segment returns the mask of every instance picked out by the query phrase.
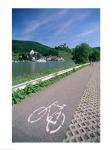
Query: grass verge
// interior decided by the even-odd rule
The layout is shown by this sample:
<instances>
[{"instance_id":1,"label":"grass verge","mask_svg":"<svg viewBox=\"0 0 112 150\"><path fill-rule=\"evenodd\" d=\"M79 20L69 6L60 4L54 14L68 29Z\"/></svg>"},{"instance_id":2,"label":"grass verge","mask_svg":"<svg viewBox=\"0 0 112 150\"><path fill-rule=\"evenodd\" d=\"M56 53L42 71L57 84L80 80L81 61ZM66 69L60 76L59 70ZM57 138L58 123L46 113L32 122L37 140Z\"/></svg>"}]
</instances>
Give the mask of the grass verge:
<instances>
[{"instance_id":1,"label":"grass verge","mask_svg":"<svg viewBox=\"0 0 112 150\"><path fill-rule=\"evenodd\" d=\"M77 66L77 64L71 64L73 65L69 65L65 67L55 68L56 69L51 69L47 71L40 72L31 74L32 75L27 75L20 77L22 76L15 77L17 78L12 79L12 85L16 85L21 83L35 79L46 75L60 71L65 69L69 69L68 68Z\"/></svg>"},{"instance_id":2,"label":"grass verge","mask_svg":"<svg viewBox=\"0 0 112 150\"><path fill-rule=\"evenodd\" d=\"M72 71L67 72L63 74L50 79L45 81L41 81L34 85L30 84L25 87L24 89L20 90L19 89L15 91L12 92L12 105L15 104L22 102L23 100L29 96L30 96L35 93L41 90L46 87L47 87L52 84L53 84L57 81L58 81L63 78L80 69L84 67L83 65L82 67L81 67L77 69L74 68Z\"/></svg>"}]
</instances>

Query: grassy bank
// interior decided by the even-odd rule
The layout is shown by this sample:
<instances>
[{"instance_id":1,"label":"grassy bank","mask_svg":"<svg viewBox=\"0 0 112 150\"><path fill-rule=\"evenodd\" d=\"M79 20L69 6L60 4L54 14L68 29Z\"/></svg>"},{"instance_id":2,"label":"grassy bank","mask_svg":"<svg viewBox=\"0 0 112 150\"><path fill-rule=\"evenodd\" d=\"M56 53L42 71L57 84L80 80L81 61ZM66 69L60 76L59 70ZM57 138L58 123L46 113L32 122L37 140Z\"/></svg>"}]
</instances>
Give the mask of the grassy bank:
<instances>
[{"instance_id":1,"label":"grassy bank","mask_svg":"<svg viewBox=\"0 0 112 150\"><path fill-rule=\"evenodd\" d=\"M63 59L68 60L72 59L72 57L73 57L71 52L61 51L59 51L59 56L65 58Z\"/></svg>"},{"instance_id":2,"label":"grassy bank","mask_svg":"<svg viewBox=\"0 0 112 150\"><path fill-rule=\"evenodd\" d=\"M46 87L47 87L52 84L53 84L57 81L58 81L63 78L80 69L84 67L84 66L81 67L77 69L74 69L71 71L63 74L59 76L57 76L53 78L43 82L41 81L38 83L34 85L31 84L25 87L24 89L20 90L18 89L17 91L13 91L12 96L12 104L16 104L21 102L26 98L29 96L30 96L35 93L41 90Z\"/></svg>"},{"instance_id":3,"label":"grassy bank","mask_svg":"<svg viewBox=\"0 0 112 150\"><path fill-rule=\"evenodd\" d=\"M46 75L60 71L71 67L75 67L76 65L77 64L73 64L65 67L55 68L56 69L51 69L47 71L40 72L27 75L21 76L15 77L17 78L12 79L12 85L16 85L21 83L35 79Z\"/></svg>"}]
</instances>

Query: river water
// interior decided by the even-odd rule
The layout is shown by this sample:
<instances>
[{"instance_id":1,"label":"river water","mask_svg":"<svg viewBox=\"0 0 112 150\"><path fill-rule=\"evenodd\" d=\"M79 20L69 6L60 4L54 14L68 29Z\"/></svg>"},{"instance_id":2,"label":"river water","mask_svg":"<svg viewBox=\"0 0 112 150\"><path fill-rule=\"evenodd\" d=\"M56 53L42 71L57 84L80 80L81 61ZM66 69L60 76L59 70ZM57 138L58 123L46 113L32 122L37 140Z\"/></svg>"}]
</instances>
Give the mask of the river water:
<instances>
[{"instance_id":1,"label":"river water","mask_svg":"<svg viewBox=\"0 0 112 150\"><path fill-rule=\"evenodd\" d=\"M48 70L57 68L67 66L75 63L71 60L67 60L69 61L49 61L45 63L33 62L13 62L12 65L12 77L15 78L19 76L23 76L25 75L34 73L39 72L46 71Z\"/></svg>"}]
</instances>

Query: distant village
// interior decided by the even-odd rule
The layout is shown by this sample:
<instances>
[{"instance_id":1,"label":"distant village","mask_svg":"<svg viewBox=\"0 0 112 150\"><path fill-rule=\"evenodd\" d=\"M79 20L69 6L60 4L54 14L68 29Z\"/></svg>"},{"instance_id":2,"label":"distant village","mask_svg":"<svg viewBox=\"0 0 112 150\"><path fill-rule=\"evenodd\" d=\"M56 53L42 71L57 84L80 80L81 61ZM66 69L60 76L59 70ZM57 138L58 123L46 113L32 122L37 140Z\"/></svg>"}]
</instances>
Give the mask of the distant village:
<instances>
[{"instance_id":1,"label":"distant village","mask_svg":"<svg viewBox=\"0 0 112 150\"><path fill-rule=\"evenodd\" d=\"M22 55L23 54L19 55L19 61L24 61L24 60L36 62L41 62L54 61L64 61L64 58L55 56L43 56L38 52L37 52L32 49L25 57L24 54Z\"/></svg>"}]
</instances>

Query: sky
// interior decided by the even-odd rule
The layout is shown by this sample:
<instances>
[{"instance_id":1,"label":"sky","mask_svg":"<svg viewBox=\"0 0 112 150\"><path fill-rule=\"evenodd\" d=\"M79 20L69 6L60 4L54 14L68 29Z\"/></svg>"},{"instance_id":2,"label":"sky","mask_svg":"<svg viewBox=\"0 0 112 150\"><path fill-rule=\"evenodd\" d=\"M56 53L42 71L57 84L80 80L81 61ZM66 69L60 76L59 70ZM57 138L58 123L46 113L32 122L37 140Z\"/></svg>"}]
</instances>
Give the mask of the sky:
<instances>
[{"instance_id":1,"label":"sky","mask_svg":"<svg viewBox=\"0 0 112 150\"><path fill-rule=\"evenodd\" d=\"M78 9L12 9L12 36L13 40L21 40L36 41L48 46L53 47L57 46L61 44L66 43L70 48L74 48L77 45L83 43L88 43L91 47L95 47L100 46L100 9L80 9L76 8Z\"/></svg>"}]
</instances>

